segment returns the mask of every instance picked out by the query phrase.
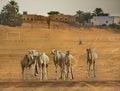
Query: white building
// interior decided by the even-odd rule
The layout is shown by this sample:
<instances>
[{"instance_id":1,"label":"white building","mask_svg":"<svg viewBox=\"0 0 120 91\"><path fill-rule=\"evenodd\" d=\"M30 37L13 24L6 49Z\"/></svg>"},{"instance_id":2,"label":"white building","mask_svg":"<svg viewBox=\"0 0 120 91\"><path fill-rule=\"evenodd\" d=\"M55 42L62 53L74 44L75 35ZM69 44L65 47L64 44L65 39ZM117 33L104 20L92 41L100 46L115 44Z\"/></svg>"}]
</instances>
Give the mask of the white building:
<instances>
[{"instance_id":1,"label":"white building","mask_svg":"<svg viewBox=\"0 0 120 91\"><path fill-rule=\"evenodd\" d=\"M94 16L92 20L91 18L91 22L93 26L100 26L105 25L109 25L114 23L114 16L95 16L95 18Z\"/></svg>"}]
</instances>

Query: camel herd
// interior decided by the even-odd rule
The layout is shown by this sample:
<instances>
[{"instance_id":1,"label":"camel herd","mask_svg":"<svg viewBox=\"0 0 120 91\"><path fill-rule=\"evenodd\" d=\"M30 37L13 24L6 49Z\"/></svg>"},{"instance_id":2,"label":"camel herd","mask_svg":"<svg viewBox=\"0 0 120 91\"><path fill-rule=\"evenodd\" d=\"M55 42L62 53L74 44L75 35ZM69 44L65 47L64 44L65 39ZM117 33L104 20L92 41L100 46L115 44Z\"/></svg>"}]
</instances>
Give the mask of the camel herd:
<instances>
[{"instance_id":1,"label":"camel herd","mask_svg":"<svg viewBox=\"0 0 120 91\"><path fill-rule=\"evenodd\" d=\"M22 75L23 79L30 79L31 77L31 69L32 71L32 77L37 76L39 80L48 80L48 68L50 61L49 56L44 53L40 53L35 50L29 50L27 54L23 57L21 61ZM57 80L61 79L65 80L69 78L71 80L75 79L74 78L73 71L73 66L72 61L77 61L73 56L70 51L66 51L66 53L64 53L58 50L54 49L50 51L53 56L53 60L55 67L55 79ZM97 59L97 55L92 49L88 48L87 50L86 48L86 77L93 77L97 76L95 74L95 60ZM60 77L59 74L59 70L58 70L60 67ZM26 70L26 75L25 73Z\"/></svg>"}]
</instances>

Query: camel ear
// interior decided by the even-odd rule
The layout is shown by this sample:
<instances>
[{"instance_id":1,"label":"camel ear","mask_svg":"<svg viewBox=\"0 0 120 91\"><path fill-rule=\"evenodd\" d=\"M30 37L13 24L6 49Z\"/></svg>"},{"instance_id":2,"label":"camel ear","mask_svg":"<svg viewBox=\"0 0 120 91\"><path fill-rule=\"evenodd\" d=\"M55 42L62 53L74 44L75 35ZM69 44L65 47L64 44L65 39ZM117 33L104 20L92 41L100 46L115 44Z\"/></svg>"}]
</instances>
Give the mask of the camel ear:
<instances>
[{"instance_id":1,"label":"camel ear","mask_svg":"<svg viewBox=\"0 0 120 91\"><path fill-rule=\"evenodd\" d=\"M88 49L87 47L86 51L90 50Z\"/></svg>"},{"instance_id":2,"label":"camel ear","mask_svg":"<svg viewBox=\"0 0 120 91\"><path fill-rule=\"evenodd\" d=\"M52 52L50 53L55 54L56 50L57 49L54 49L50 51Z\"/></svg>"},{"instance_id":3,"label":"camel ear","mask_svg":"<svg viewBox=\"0 0 120 91\"><path fill-rule=\"evenodd\" d=\"M41 56L41 53L38 53L38 56Z\"/></svg>"},{"instance_id":4,"label":"camel ear","mask_svg":"<svg viewBox=\"0 0 120 91\"><path fill-rule=\"evenodd\" d=\"M69 55L70 53L69 49L67 52L66 50L66 55Z\"/></svg>"},{"instance_id":5,"label":"camel ear","mask_svg":"<svg viewBox=\"0 0 120 91\"><path fill-rule=\"evenodd\" d=\"M70 53L70 51L68 49L66 52Z\"/></svg>"},{"instance_id":6,"label":"camel ear","mask_svg":"<svg viewBox=\"0 0 120 91\"><path fill-rule=\"evenodd\" d=\"M52 49L51 53L54 54L53 50Z\"/></svg>"},{"instance_id":7,"label":"camel ear","mask_svg":"<svg viewBox=\"0 0 120 91\"><path fill-rule=\"evenodd\" d=\"M26 57L28 57L27 53L25 56Z\"/></svg>"}]
</instances>

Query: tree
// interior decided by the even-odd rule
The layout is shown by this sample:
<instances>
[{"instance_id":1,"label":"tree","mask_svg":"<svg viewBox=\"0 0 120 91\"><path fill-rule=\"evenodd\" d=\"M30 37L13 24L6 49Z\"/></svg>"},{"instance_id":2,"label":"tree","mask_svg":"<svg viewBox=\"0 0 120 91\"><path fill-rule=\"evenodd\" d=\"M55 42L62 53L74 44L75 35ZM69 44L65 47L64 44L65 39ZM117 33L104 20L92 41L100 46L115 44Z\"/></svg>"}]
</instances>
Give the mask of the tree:
<instances>
[{"instance_id":1,"label":"tree","mask_svg":"<svg viewBox=\"0 0 120 91\"><path fill-rule=\"evenodd\" d=\"M97 8L93 11L96 16L100 16L104 13L102 9L101 8Z\"/></svg>"},{"instance_id":2,"label":"tree","mask_svg":"<svg viewBox=\"0 0 120 91\"><path fill-rule=\"evenodd\" d=\"M86 22L90 22L88 21L92 18L92 14L90 12L86 12L84 13L83 14L83 21Z\"/></svg>"},{"instance_id":3,"label":"tree","mask_svg":"<svg viewBox=\"0 0 120 91\"><path fill-rule=\"evenodd\" d=\"M89 21L90 18L91 20L91 16L92 16L90 12L85 12L78 10L80 11L75 12L78 14L76 14L77 18L76 16L76 21L78 21L80 25L84 25L84 23Z\"/></svg>"},{"instance_id":4,"label":"tree","mask_svg":"<svg viewBox=\"0 0 120 91\"><path fill-rule=\"evenodd\" d=\"M76 21L79 22L80 25L84 24L83 23L83 13L85 12L78 10L80 11L75 12L78 14L76 14L77 18L76 16Z\"/></svg>"},{"instance_id":5,"label":"tree","mask_svg":"<svg viewBox=\"0 0 120 91\"><path fill-rule=\"evenodd\" d=\"M4 6L1 12L1 23L5 25L14 26L20 26L22 23L22 17L19 13L19 7L17 3L13 0L11 0L8 4Z\"/></svg>"},{"instance_id":6,"label":"tree","mask_svg":"<svg viewBox=\"0 0 120 91\"><path fill-rule=\"evenodd\" d=\"M109 16L109 13L104 13L104 11L100 8L96 8L93 12L93 16Z\"/></svg>"},{"instance_id":7,"label":"tree","mask_svg":"<svg viewBox=\"0 0 120 91\"><path fill-rule=\"evenodd\" d=\"M58 15L61 13L57 11L52 11L48 12L48 14L49 16Z\"/></svg>"},{"instance_id":8,"label":"tree","mask_svg":"<svg viewBox=\"0 0 120 91\"><path fill-rule=\"evenodd\" d=\"M109 16L109 13L103 13L102 16Z\"/></svg>"},{"instance_id":9,"label":"tree","mask_svg":"<svg viewBox=\"0 0 120 91\"><path fill-rule=\"evenodd\" d=\"M51 17L51 16L55 15L59 15L61 13L57 11L51 11L47 13L49 15L47 19L48 28L50 29Z\"/></svg>"}]
</instances>

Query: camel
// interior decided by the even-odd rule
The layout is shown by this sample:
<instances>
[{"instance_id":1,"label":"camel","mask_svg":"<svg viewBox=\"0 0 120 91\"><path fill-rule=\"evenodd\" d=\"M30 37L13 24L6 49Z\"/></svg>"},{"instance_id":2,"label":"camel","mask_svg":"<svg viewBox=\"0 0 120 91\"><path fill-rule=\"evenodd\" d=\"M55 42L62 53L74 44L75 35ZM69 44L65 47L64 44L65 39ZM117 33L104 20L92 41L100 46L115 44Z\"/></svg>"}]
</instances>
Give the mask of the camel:
<instances>
[{"instance_id":1,"label":"camel","mask_svg":"<svg viewBox=\"0 0 120 91\"><path fill-rule=\"evenodd\" d=\"M28 79L30 79L30 70L31 66L35 64L35 59L37 58L33 57L32 59L32 56L27 54L22 58L21 62L22 74L22 78L25 79L25 75L24 77L25 74L24 72L26 67L27 72L29 72L29 74L27 75L29 75ZM34 68L33 67L33 69L34 69Z\"/></svg>"},{"instance_id":2,"label":"camel","mask_svg":"<svg viewBox=\"0 0 120 91\"><path fill-rule=\"evenodd\" d=\"M70 51L66 51L65 58L65 66L66 66L64 70L66 70L65 73L66 71L65 76L66 74L66 80L68 77L68 73L70 76L70 80L74 79L73 75L72 62L73 60L76 61L74 57L70 54Z\"/></svg>"},{"instance_id":3,"label":"camel","mask_svg":"<svg viewBox=\"0 0 120 91\"><path fill-rule=\"evenodd\" d=\"M87 49L86 50L86 57L87 61L86 59L87 68L86 66L87 72L86 73L86 77L89 77L91 73L92 77L96 77L95 72L95 62L97 58L97 54L91 49L89 48Z\"/></svg>"},{"instance_id":4,"label":"camel","mask_svg":"<svg viewBox=\"0 0 120 91\"><path fill-rule=\"evenodd\" d=\"M38 52L35 50L28 50L28 53L23 57L21 61L22 75L23 79L25 79L24 74L25 76L24 71L26 67L27 73L29 72L29 75L28 73L29 77L28 77L30 80L30 70L32 67L32 75L33 77L37 75L35 74L38 74L37 68L36 59Z\"/></svg>"},{"instance_id":5,"label":"camel","mask_svg":"<svg viewBox=\"0 0 120 91\"><path fill-rule=\"evenodd\" d=\"M38 68L40 75L40 80L44 80L44 79L48 80L48 71L49 57L44 53L39 53L39 55L37 57L37 62Z\"/></svg>"},{"instance_id":6,"label":"camel","mask_svg":"<svg viewBox=\"0 0 120 91\"><path fill-rule=\"evenodd\" d=\"M60 52L61 51L57 51L56 49L54 49L50 52L54 55L53 58L54 63L56 70L56 78L54 79L58 80L58 69L60 66L61 74L60 79L62 79L63 77L63 73L65 73L63 69L64 64L65 66L64 62L63 57L65 54ZM65 79L66 78L64 78L64 79Z\"/></svg>"},{"instance_id":7,"label":"camel","mask_svg":"<svg viewBox=\"0 0 120 91\"><path fill-rule=\"evenodd\" d=\"M58 51L54 49L51 51L54 56L53 58L56 70L56 80L58 80L58 68L59 66L61 70L61 74L60 79L66 80L68 78L68 74L70 74L70 80L74 79L73 74L72 66L72 62L73 60L76 61L74 57L70 54L70 51L67 51L65 54L60 51Z\"/></svg>"}]
</instances>

